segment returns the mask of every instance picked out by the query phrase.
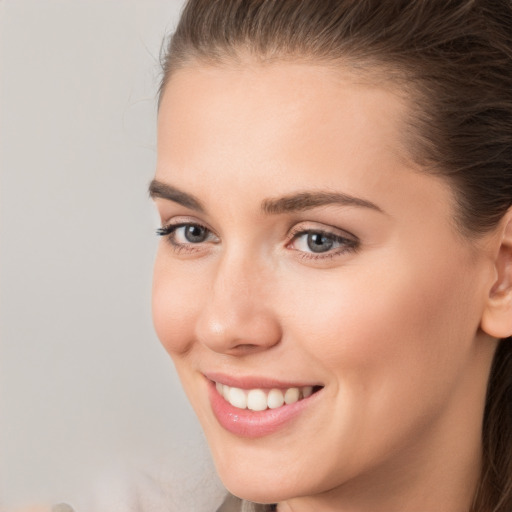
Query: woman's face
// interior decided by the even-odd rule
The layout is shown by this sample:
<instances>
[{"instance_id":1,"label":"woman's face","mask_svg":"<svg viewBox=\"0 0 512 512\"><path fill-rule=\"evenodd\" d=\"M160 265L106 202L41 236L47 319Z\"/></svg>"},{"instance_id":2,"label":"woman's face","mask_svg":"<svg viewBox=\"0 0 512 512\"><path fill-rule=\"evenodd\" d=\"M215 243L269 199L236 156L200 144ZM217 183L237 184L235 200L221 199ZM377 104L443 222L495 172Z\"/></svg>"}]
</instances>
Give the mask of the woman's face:
<instances>
[{"instance_id":1,"label":"woman's face","mask_svg":"<svg viewBox=\"0 0 512 512\"><path fill-rule=\"evenodd\" d=\"M164 226L155 266L153 297L154 323L161 342L172 357L187 394L204 429L222 480L233 493L262 503L335 492L379 481L384 492L422 472L424 465L442 472L469 442L477 441L492 348L478 330L490 268L480 251L456 233L451 190L443 180L424 173L408 159L404 144L407 108L393 90L358 82L354 76L311 65L289 64L228 67L193 66L177 71L167 85L159 113L157 173L151 188Z\"/></svg>"}]
</instances>

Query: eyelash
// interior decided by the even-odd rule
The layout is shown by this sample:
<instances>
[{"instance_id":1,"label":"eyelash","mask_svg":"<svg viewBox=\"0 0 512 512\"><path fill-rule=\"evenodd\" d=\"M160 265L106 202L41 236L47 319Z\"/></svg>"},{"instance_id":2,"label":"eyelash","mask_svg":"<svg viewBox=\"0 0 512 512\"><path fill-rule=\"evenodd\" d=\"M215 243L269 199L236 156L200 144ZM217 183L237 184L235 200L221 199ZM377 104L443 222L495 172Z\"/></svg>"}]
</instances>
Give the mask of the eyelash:
<instances>
[{"instance_id":1,"label":"eyelash","mask_svg":"<svg viewBox=\"0 0 512 512\"><path fill-rule=\"evenodd\" d=\"M335 243L340 244L338 248L321 253L308 252L297 249L292 249L299 253L301 259L317 260L324 259L331 259L346 253L355 252L359 249L360 241L355 237L351 238L342 236L322 229L307 229L299 228L291 231L287 248L295 241L306 235L319 235L327 238ZM185 243L176 242L175 237L176 230L183 227L197 227L205 230L211 234L211 230L199 223L189 222L181 222L183 223L172 224L156 229L157 236L165 237L177 254L184 252L194 252L198 249L195 246L205 242L192 243L194 242Z\"/></svg>"},{"instance_id":2,"label":"eyelash","mask_svg":"<svg viewBox=\"0 0 512 512\"><path fill-rule=\"evenodd\" d=\"M307 252L296 249L294 250L300 253L299 256L303 259L315 260L326 259L331 259L344 254L357 251L360 245L359 240L355 237L351 238L339 235L332 232L320 229L310 229L298 228L291 231L290 236L290 242L286 245L288 246L295 241L299 240L301 236L312 235L319 235L327 238L335 243L339 244L339 247L335 249L331 249L325 252L321 253Z\"/></svg>"},{"instance_id":3,"label":"eyelash","mask_svg":"<svg viewBox=\"0 0 512 512\"><path fill-rule=\"evenodd\" d=\"M198 227L205 230L210 233L212 232L207 227L203 225L198 223L188 222L180 222L182 223L170 224L157 229L156 232L158 236L165 237L166 241L168 241L177 254L184 252L194 252L197 248L193 245L199 245L191 242L185 243L176 242L175 237L175 233L177 229L190 226L193 227Z\"/></svg>"}]
</instances>

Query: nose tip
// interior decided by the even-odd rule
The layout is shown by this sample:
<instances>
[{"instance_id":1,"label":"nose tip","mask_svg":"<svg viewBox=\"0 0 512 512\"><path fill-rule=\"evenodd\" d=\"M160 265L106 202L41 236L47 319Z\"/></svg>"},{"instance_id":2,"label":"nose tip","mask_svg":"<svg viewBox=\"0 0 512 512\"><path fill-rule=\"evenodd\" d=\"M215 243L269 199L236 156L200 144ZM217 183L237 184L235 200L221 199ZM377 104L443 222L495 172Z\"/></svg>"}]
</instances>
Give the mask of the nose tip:
<instances>
[{"instance_id":1,"label":"nose tip","mask_svg":"<svg viewBox=\"0 0 512 512\"><path fill-rule=\"evenodd\" d=\"M275 309L269 299L272 294L268 284L274 281L263 277L262 273L258 272L254 265L249 269L231 262L231 265L224 265L218 269L213 285L202 301L200 313L196 323L196 335L198 340L215 352L239 355L265 350L279 343L282 335L281 328Z\"/></svg>"},{"instance_id":2,"label":"nose tip","mask_svg":"<svg viewBox=\"0 0 512 512\"><path fill-rule=\"evenodd\" d=\"M233 355L242 355L268 349L277 344L281 338L281 331L278 323L270 311L264 311L254 312L249 316L240 315L240 312L233 309L222 314L215 314L211 308L209 312L204 311L197 328L197 336L200 342L215 352Z\"/></svg>"}]
</instances>

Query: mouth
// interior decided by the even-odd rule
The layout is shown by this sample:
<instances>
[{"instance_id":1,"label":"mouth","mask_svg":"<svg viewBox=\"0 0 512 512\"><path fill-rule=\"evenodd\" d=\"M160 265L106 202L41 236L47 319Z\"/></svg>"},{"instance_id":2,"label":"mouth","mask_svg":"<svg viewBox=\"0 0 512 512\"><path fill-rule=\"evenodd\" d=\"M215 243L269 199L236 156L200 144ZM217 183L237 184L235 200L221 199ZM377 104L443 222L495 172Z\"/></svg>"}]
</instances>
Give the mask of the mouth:
<instances>
[{"instance_id":1,"label":"mouth","mask_svg":"<svg viewBox=\"0 0 512 512\"><path fill-rule=\"evenodd\" d=\"M223 376L204 375L208 380L209 396L212 411L220 426L236 436L256 438L269 435L281 430L287 426L292 425L295 418L299 417L304 410L311 409L318 400L318 396L322 395L323 385L300 385L296 383L284 383L267 379L233 379Z\"/></svg>"},{"instance_id":2,"label":"mouth","mask_svg":"<svg viewBox=\"0 0 512 512\"><path fill-rule=\"evenodd\" d=\"M217 391L229 404L238 409L246 409L257 412L269 409L277 409L287 405L293 404L311 396L322 388L321 386L310 386L310 385L298 387L276 388L266 389L262 388L244 389L232 386L218 382L214 382Z\"/></svg>"}]
</instances>

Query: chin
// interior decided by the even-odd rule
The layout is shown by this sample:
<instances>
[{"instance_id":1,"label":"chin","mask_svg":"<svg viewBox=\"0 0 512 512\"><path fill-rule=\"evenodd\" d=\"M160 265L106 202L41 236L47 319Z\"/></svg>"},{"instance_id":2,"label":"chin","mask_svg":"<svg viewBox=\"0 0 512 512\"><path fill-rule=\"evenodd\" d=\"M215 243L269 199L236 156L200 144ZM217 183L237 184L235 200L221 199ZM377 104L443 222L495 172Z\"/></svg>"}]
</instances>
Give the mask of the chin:
<instances>
[{"instance_id":1,"label":"chin","mask_svg":"<svg viewBox=\"0 0 512 512\"><path fill-rule=\"evenodd\" d=\"M230 493L242 499L257 503L266 504L277 503L303 496L316 494L328 489L321 489L319 484L306 475L304 469L282 465L282 458L279 457L281 464L275 459L270 458L264 463L247 458L241 464L239 459L225 459L222 463L217 465L218 474L223 484Z\"/></svg>"},{"instance_id":2,"label":"chin","mask_svg":"<svg viewBox=\"0 0 512 512\"><path fill-rule=\"evenodd\" d=\"M230 482L226 482L221 478L227 490L232 494L242 499L252 502L262 504L270 504L282 502L297 496L297 493L291 492L285 492L288 490L282 489L277 489L269 486L265 488L253 483L239 482L240 481Z\"/></svg>"}]
</instances>

